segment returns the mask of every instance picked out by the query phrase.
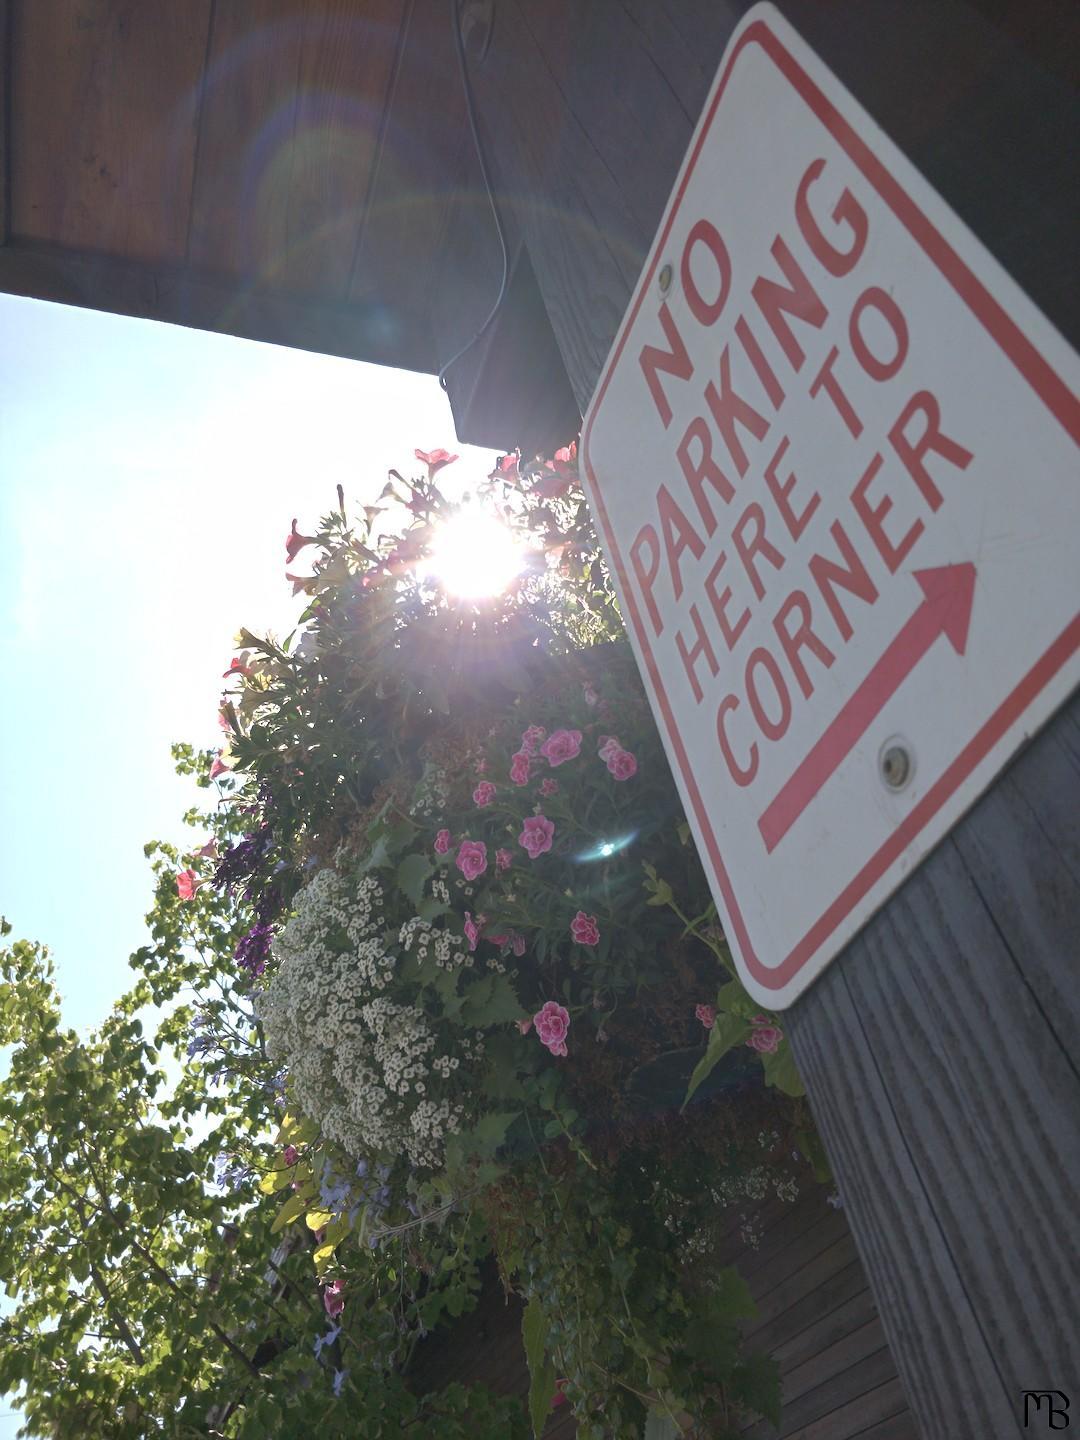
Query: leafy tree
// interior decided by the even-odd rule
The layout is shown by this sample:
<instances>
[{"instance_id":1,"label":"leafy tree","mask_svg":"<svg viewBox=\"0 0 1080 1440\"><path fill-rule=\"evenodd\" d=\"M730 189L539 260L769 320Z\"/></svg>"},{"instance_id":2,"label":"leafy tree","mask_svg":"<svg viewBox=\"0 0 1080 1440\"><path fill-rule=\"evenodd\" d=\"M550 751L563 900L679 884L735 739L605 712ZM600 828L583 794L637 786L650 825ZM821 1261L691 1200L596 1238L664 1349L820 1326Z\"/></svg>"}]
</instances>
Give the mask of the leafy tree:
<instances>
[{"instance_id":1,"label":"leafy tree","mask_svg":"<svg viewBox=\"0 0 1080 1440\"><path fill-rule=\"evenodd\" d=\"M0 1044L12 1047L9 1072L0 1085L0 1279L17 1306L0 1323L0 1390L18 1396L30 1434L64 1440L143 1440L147 1436L301 1436L314 1424L326 1436L423 1434L446 1437L515 1435L517 1405L455 1386L422 1401L408 1392L387 1342L377 1266L369 1266L369 1289L358 1284L331 1340L305 1234L292 1230L282 1241L270 1233L278 1203L255 1187L229 1188L260 1163L269 1170L277 1112L273 1085L252 1083L264 1062L255 1039L247 1075L210 1073L216 1059L196 1051L170 1097L160 1049L146 1038L139 1013L153 997L168 999L197 984L218 993L203 1033L243 1032L247 1007L226 981L235 926L225 923L223 899L202 893L201 946L179 950L181 920L167 868L174 855L161 846L158 901L149 920L158 942L136 958L144 974L97 1031L83 1039L62 1025L51 961L42 947L19 939L0 948ZM175 1042L192 1011L184 1006L163 1021L162 1037Z\"/></svg>"}]
</instances>

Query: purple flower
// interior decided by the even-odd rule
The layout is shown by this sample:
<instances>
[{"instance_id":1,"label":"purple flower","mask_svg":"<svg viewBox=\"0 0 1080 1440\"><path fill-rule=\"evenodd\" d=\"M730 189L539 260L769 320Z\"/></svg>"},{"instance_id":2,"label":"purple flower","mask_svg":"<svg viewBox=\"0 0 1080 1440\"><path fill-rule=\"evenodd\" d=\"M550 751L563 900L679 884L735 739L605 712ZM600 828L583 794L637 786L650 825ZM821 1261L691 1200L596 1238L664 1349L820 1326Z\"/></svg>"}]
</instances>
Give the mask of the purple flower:
<instances>
[{"instance_id":1,"label":"purple flower","mask_svg":"<svg viewBox=\"0 0 1080 1440\"><path fill-rule=\"evenodd\" d=\"M230 847L218 863L214 876L214 885L218 888L231 888L240 880L252 875L261 865L274 843L270 823L265 823L257 830L249 833L240 841Z\"/></svg>"},{"instance_id":2,"label":"purple flower","mask_svg":"<svg viewBox=\"0 0 1080 1440\"><path fill-rule=\"evenodd\" d=\"M316 1357L319 1357L323 1348L334 1344L341 1332L341 1326L335 1325L324 1335L318 1336L314 1343L313 1350Z\"/></svg>"},{"instance_id":3,"label":"purple flower","mask_svg":"<svg viewBox=\"0 0 1080 1440\"><path fill-rule=\"evenodd\" d=\"M339 1370L335 1369L333 1380L333 1393L335 1397L339 1397L345 1381L349 1373L348 1369Z\"/></svg>"},{"instance_id":4,"label":"purple flower","mask_svg":"<svg viewBox=\"0 0 1080 1440\"><path fill-rule=\"evenodd\" d=\"M233 952L241 967L245 969L253 976L259 976L263 974L269 954L273 931L272 926L265 923L257 923L242 938Z\"/></svg>"}]
</instances>

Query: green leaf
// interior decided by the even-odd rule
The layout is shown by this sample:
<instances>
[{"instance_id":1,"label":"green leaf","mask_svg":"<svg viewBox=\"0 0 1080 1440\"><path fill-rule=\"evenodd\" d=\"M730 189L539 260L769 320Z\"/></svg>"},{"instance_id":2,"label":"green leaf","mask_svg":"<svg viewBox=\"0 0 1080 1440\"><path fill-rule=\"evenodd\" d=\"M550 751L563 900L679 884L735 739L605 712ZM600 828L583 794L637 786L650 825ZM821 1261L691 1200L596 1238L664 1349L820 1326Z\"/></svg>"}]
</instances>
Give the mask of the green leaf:
<instances>
[{"instance_id":1,"label":"green leaf","mask_svg":"<svg viewBox=\"0 0 1080 1440\"><path fill-rule=\"evenodd\" d=\"M673 892L668 882L659 878L656 882L655 893L645 903L650 906L670 905L674 898Z\"/></svg>"},{"instance_id":2,"label":"green leaf","mask_svg":"<svg viewBox=\"0 0 1080 1440\"><path fill-rule=\"evenodd\" d=\"M692 1072L681 1110L683 1112L696 1091L723 1057L738 1044L745 1042L752 1028L748 1022L737 1016L719 1013L710 1034L706 1052Z\"/></svg>"},{"instance_id":3,"label":"green leaf","mask_svg":"<svg viewBox=\"0 0 1080 1440\"><path fill-rule=\"evenodd\" d=\"M302 1192L294 1192L286 1201L276 1216L271 1227L271 1234L276 1233L292 1222L299 1218L304 1212L307 1204L307 1200Z\"/></svg>"},{"instance_id":4,"label":"green leaf","mask_svg":"<svg viewBox=\"0 0 1080 1440\"><path fill-rule=\"evenodd\" d=\"M503 974L492 974L473 984L466 993L461 1012L462 1023L479 1028L508 1022L521 1018L523 1007L509 975Z\"/></svg>"},{"instance_id":5,"label":"green leaf","mask_svg":"<svg viewBox=\"0 0 1080 1440\"><path fill-rule=\"evenodd\" d=\"M793 1097L805 1095L805 1089L797 1070L790 1042L783 1041L775 1053L762 1055L762 1060L766 1083Z\"/></svg>"},{"instance_id":6,"label":"green leaf","mask_svg":"<svg viewBox=\"0 0 1080 1440\"><path fill-rule=\"evenodd\" d=\"M429 922L433 922L444 914L449 913L450 907L443 902L433 897L428 897L421 900L416 907L416 912L419 917Z\"/></svg>"},{"instance_id":7,"label":"green leaf","mask_svg":"<svg viewBox=\"0 0 1080 1440\"><path fill-rule=\"evenodd\" d=\"M540 1440L549 1415L556 1382L555 1366L546 1355L547 1328L540 1302L534 1297L528 1304L523 1314L522 1325L523 1340L530 1376L528 1407L535 1440Z\"/></svg>"},{"instance_id":8,"label":"green leaf","mask_svg":"<svg viewBox=\"0 0 1080 1440\"><path fill-rule=\"evenodd\" d=\"M425 882L432 873L434 867L431 861L423 855L415 853L405 857L397 867L396 878L398 886L415 906L419 907L422 901Z\"/></svg>"}]
</instances>

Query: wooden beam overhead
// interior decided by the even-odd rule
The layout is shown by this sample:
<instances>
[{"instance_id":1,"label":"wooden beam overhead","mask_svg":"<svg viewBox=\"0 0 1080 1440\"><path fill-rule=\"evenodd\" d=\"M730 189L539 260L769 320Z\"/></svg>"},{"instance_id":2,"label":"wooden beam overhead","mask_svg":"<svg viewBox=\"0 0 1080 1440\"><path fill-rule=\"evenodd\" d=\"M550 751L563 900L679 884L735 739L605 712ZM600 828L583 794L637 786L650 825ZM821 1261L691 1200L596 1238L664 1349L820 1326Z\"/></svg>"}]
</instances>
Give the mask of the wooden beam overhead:
<instances>
[{"instance_id":1,"label":"wooden beam overhead","mask_svg":"<svg viewBox=\"0 0 1080 1440\"><path fill-rule=\"evenodd\" d=\"M146 5L143 0L35 0L13 5L13 25L5 50L10 83L11 160L9 234L17 238L156 263L173 263L183 260L194 157L199 90L212 0L187 0L183 5Z\"/></svg>"},{"instance_id":2,"label":"wooden beam overhead","mask_svg":"<svg viewBox=\"0 0 1080 1440\"><path fill-rule=\"evenodd\" d=\"M154 266L11 243L0 248L0 291L170 323L430 374L432 349L424 318L375 300L349 303L293 297L200 274L178 267Z\"/></svg>"}]
</instances>

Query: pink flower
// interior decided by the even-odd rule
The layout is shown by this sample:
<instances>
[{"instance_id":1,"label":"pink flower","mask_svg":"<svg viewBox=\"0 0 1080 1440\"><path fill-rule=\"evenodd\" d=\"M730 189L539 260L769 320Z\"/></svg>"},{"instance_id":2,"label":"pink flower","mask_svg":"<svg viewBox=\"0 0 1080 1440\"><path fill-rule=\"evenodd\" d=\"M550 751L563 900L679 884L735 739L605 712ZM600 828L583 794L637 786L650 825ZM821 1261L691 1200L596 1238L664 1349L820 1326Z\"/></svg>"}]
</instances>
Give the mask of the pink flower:
<instances>
[{"instance_id":1,"label":"pink flower","mask_svg":"<svg viewBox=\"0 0 1080 1440\"><path fill-rule=\"evenodd\" d=\"M520 479L519 470L519 455L515 452L503 456L498 460L496 468L499 477L509 482L516 482Z\"/></svg>"},{"instance_id":2,"label":"pink flower","mask_svg":"<svg viewBox=\"0 0 1080 1440\"><path fill-rule=\"evenodd\" d=\"M716 1016L714 1007L706 1004L698 1004L695 1009L695 1016L705 1028L710 1030L715 1026Z\"/></svg>"},{"instance_id":3,"label":"pink flower","mask_svg":"<svg viewBox=\"0 0 1080 1440\"><path fill-rule=\"evenodd\" d=\"M470 952L476 950L480 932L478 926L474 921L470 912L465 912L464 930Z\"/></svg>"},{"instance_id":4,"label":"pink flower","mask_svg":"<svg viewBox=\"0 0 1080 1440\"><path fill-rule=\"evenodd\" d=\"M291 1167L296 1165L299 1157L299 1153L296 1147L290 1144L286 1146L283 1151L283 1158L285 1165Z\"/></svg>"},{"instance_id":5,"label":"pink flower","mask_svg":"<svg viewBox=\"0 0 1080 1440\"><path fill-rule=\"evenodd\" d=\"M516 932L512 938L512 951L515 956L519 958L524 955L526 948L526 940L524 936Z\"/></svg>"},{"instance_id":6,"label":"pink flower","mask_svg":"<svg viewBox=\"0 0 1080 1440\"><path fill-rule=\"evenodd\" d=\"M476 773L481 775L485 773L487 769L487 762L485 758L481 757L475 763L475 769Z\"/></svg>"},{"instance_id":7,"label":"pink flower","mask_svg":"<svg viewBox=\"0 0 1080 1440\"><path fill-rule=\"evenodd\" d=\"M209 777L211 781L215 780L218 776L229 771L229 767L222 762L220 755L214 759L209 773Z\"/></svg>"},{"instance_id":8,"label":"pink flower","mask_svg":"<svg viewBox=\"0 0 1080 1440\"><path fill-rule=\"evenodd\" d=\"M524 785L528 783L530 771L530 757L524 749L512 755L510 778L515 785Z\"/></svg>"},{"instance_id":9,"label":"pink flower","mask_svg":"<svg viewBox=\"0 0 1080 1440\"><path fill-rule=\"evenodd\" d=\"M492 803L496 794L496 786L490 781L481 781L474 790L472 797L477 806L483 807Z\"/></svg>"},{"instance_id":10,"label":"pink flower","mask_svg":"<svg viewBox=\"0 0 1080 1440\"><path fill-rule=\"evenodd\" d=\"M520 1019L515 1022L517 1027L522 1035L526 1035L532 1027L533 1022L530 1017L525 1019Z\"/></svg>"},{"instance_id":11,"label":"pink flower","mask_svg":"<svg viewBox=\"0 0 1080 1440\"><path fill-rule=\"evenodd\" d=\"M547 733L544 728L536 725L531 725L523 732L521 744L521 752L528 756L534 756L540 744L544 739Z\"/></svg>"},{"instance_id":12,"label":"pink flower","mask_svg":"<svg viewBox=\"0 0 1080 1440\"><path fill-rule=\"evenodd\" d=\"M499 933L497 934L488 934L485 938L490 943L501 947L509 944L510 938L508 934Z\"/></svg>"},{"instance_id":13,"label":"pink flower","mask_svg":"<svg viewBox=\"0 0 1080 1440\"><path fill-rule=\"evenodd\" d=\"M551 500L559 498L567 493L572 482L571 477L551 470L549 461L546 467L549 472L536 481L533 488L536 495L545 500Z\"/></svg>"},{"instance_id":14,"label":"pink flower","mask_svg":"<svg viewBox=\"0 0 1080 1440\"><path fill-rule=\"evenodd\" d=\"M343 1293L344 1283L341 1279L337 1279L324 1287L323 1294L324 1307L328 1316L332 1319L340 1315L344 1308L345 1301Z\"/></svg>"},{"instance_id":15,"label":"pink flower","mask_svg":"<svg viewBox=\"0 0 1080 1440\"><path fill-rule=\"evenodd\" d=\"M551 777L547 777L541 782L540 789L540 793L545 796L549 796L558 792L559 788L558 782Z\"/></svg>"},{"instance_id":16,"label":"pink flower","mask_svg":"<svg viewBox=\"0 0 1080 1440\"><path fill-rule=\"evenodd\" d=\"M294 517L292 521L291 533L286 537L286 555L287 563L291 564L300 550L309 544L318 543L316 537L305 536L297 531L297 521Z\"/></svg>"},{"instance_id":17,"label":"pink flower","mask_svg":"<svg viewBox=\"0 0 1080 1440\"><path fill-rule=\"evenodd\" d=\"M584 681L582 687L585 704L591 708L597 705L599 698L598 694L592 685Z\"/></svg>"},{"instance_id":18,"label":"pink flower","mask_svg":"<svg viewBox=\"0 0 1080 1440\"><path fill-rule=\"evenodd\" d=\"M207 858L213 860L219 859L217 840L213 838L207 842L198 850L194 852L195 858Z\"/></svg>"},{"instance_id":19,"label":"pink flower","mask_svg":"<svg viewBox=\"0 0 1080 1440\"><path fill-rule=\"evenodd\" d=\"M570 925L572 937L576 943L588 946L594 946L599 943L600 935L595 916L589 916L579 910Z\"/></svg>"},{"instance_id":20,"label":"pink flower","mask_svg":"<svg viewBox=\"0 0 1080 1440\"><path fill-rule=\"evenodd\" d=\"M434 849L437 854L445 854L449 852L452 844L451 832L445 828L439 830L436 835L434 843Z\"/></svg>"},{"instance_id":21,"label":"pink flower","mask_svg":"<svg viewBox=\"0 0 1080 1440\"><path fill-rule=\"evenodd\" d=\"M567 1051L565 1043L570 1021L569 1011L555 1001L548 1001L533 1017L538 1036L543 1044L554 1054L565 1056Z\"/></svg>"},{"instance_id":22,"label":"pink flower","mask_svg":"<svg viewBox=\"0 0 1080 1440\"><path fill-rule=\"evenodd\" d=\"M624 781L636 774L638 766L635 756L627 750L619 749L609 753L606 761L608 769L616 781Z\"/></svg>"},{"instance_id":23,"label":"pink flower","mask_svg":"<svg viewBox=\"0 0 1080 1440\"><path fill-rule=\"evenodd\" d=\"M555 827L553 822L541 815L527 816L523 823L523 829L518 838L520 844L528 852L530 859L534 860L551 849Z\"/></svg>"},{"instance_id":24,"label":"pink flower","mask_svg":"<svg viewBox=\"0 0 1080 1440\"><path fill-rule=\"evenodd\" d=\"M455 859L455 863L468 882L474 881L487 867L487 858L486 843L467 840L461 842Z\"/></svg>"},{"instance_id":25,"label":"pink flower","mask_svg":"<svg viewBox=\"0 0 1080 1440\"><path fill-rule=\"evenodd\" d=\"M437 449L431 452L424 452L417 448L414 452L416 458L427 466L429 479L433 479L439 470L454 462L459 458L457 454L450 454L446 449Z\"/></svg>"},{"instance_id":26,"label":"pink flower","mask_svg":"<svg viewBox=\"0 0 1080 1440\"><path fill-rule=\"evenodd\" d=\"M512 853L505 848L501 848L496 851L495 860L496 871L503 871L509 869L512 863Z\"/></svg>"},{"instance_id":27,"label":"pink flower","mask_svg":"<svg viewBox=\"0 0 1080 1440\"><path fill-rule=\"evenodd\" d=\"M176 874L176 884L178 895L181 900L189 900L193 898L197 890L201 885L206 883L205 879L200 879L192 869L187 869Z\"/></svg>"},{"instance_id":28,"label":"pink flower","mask_svg":"<svg viewBox=\"0 0 1080 1440\"><path fill-rule=\"evenodd\" d=\"M562 448L555 452L553 459L544 463L544 468L548 473L534 485L535 492L545 499L554 499L566 493L572 483L577 479L576 442L570 446Z\"/></svg>"},{"instance_id":29,"label":"pink flower","mask_svg":"<svg viewBox=\"0 0 1080 1440\"><path fill-rule=\"evenodd\" d=\"M601 736L598 752L598 757L606 763L610 755L617 752L622 748L617 737L611 736Z\"/></svg>"},{"instance_id":30,"label":"pink flower","mask_svg":"<svg viewBox=\"0 0 1080 1440\"><path fill-rule=\"evenodd\" d=\"M574 758L580 753L582 734L579 730L558 729L554 732L541 747L540 752L553 768L567 761Z\"/></svg>"},{"instance_id":31,"label":"pink flower","mask_svg":"<svg viewBox=\"0 0 1080 1440\"><path fill-rule=\"evenodd\" d=\"M779 1044L783 1037L783 1033L780 1028L771 1024L764 1015L754 1016L750 1024L754 1027L745 1044L761 1053L774 1053L778 1050Z\"/></svg>"}]
</instances>

